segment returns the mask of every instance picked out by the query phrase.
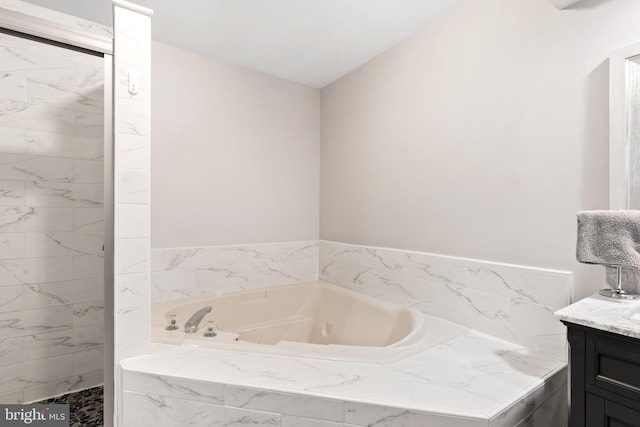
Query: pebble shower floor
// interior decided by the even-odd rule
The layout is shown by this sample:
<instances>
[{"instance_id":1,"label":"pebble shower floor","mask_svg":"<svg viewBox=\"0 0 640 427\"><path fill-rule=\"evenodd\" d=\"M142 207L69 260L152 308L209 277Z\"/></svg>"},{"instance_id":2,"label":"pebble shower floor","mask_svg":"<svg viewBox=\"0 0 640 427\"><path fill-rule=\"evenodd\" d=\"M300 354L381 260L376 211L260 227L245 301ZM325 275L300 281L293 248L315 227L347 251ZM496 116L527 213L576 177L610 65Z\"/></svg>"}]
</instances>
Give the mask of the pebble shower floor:
<instances>
[{"instance_id":1,"label":"pebble shower floor","mask_svg":"<svg viewBox=\"0 0 640 427\"><path fill-rule=\"evenodd\" d=\"M71 418L70 423L70 427L103 427L103 387L101 386L75 392L38 402L35 402L40 404L47 403L69 404Z\"/></svg>"}]
</instances>

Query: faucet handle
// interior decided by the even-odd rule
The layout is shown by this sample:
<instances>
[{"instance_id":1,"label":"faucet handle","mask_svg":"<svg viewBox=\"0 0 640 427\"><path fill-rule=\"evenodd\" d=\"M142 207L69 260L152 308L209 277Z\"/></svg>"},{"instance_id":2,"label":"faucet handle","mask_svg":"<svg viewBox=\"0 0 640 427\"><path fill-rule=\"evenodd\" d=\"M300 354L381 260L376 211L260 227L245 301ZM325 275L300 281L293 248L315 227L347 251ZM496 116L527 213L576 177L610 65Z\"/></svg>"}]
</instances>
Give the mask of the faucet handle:
<instances>
[{"instance_id":1,"label":"faucet handle","mask_svg":"<svg viewBox=\"0 0 640 427\"><path fill-rule=\"evenodd\" d=\"M205 329L204 337L208 338L212 338L218 335L215 331L215 321L213 320L209 320Z\"/></svg>"},{"instance_id":2,"label":"faucet handle","mask_svg":"<svg viewBox=\"0 0 640 427\"><path fill-rule=\"evenodd\" d=\"M168 319L169 323L166 327L165 330L170 331L176 330L180 327L178 327L175 314L170 314L167 317L167 321Z\"/></svg>"}]
</instances>

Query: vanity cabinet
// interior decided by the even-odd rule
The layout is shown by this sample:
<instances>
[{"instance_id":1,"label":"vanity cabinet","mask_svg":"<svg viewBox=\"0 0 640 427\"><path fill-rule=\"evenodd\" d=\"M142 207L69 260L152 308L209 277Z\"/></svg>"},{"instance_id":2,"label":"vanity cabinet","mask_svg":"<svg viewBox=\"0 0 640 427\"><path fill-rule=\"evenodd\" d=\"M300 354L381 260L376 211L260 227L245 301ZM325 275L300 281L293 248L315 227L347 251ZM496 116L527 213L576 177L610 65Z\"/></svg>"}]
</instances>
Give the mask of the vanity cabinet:
<instances>
[{"instance_id":1,"label":"vanity cabinet","mask_svg":"<svg viewBox=\"0 0 640 427\"><path fill-rule=\"evenodd\" d=\"M570 427L640 427L640 340L563 321L568 328L567 333L570 346L570 386L571 392Z\"/></svg>"}]
</instances>

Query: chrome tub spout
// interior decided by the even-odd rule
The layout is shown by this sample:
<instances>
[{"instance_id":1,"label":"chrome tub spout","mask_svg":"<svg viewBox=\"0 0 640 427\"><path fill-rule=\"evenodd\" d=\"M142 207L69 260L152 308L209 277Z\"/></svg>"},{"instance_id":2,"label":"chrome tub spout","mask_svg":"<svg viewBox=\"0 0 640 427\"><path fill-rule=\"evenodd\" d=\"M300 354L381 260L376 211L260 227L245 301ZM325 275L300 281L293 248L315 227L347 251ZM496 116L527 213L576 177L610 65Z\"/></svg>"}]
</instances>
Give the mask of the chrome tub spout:
<instances>
[{"instance_id":1,"label":"chrome tub spout","mask_svg":"<svg viewBox=\"0 0 640 427\"><path fill-rule=\"evenodd\" d=\"M185 324L185 333L193 333L197 332L200 323L205 316L212 311L212 306L205 306L194 313Z\"/></svg>"}]
</instances>

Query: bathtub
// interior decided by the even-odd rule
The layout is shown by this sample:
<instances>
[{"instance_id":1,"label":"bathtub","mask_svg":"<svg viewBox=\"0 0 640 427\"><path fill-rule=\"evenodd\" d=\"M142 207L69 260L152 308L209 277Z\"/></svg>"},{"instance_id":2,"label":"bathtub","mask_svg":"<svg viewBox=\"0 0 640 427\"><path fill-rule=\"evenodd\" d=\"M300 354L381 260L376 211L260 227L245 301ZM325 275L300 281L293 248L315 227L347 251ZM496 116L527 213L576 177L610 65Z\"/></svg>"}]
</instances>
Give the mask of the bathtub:
<instances>
[{"instance_id":1,"label":"bathtub","mask_svg":"<svg viewBox=\"0 0 640 427\"><path fill-rule=\"evenodd\" d=\"M386 364L411 355L464 333L468 329L457 324L424 314L415 309L404 307L320 281L316 281L233 293L215 297L196 297L152 303L152 341L167 344L206 347L230 350ZM203 318L196 333L185 333L184 325L195 312L206 306L212 306L212 311ZM170 318L176 319L178 330L166 330ZM216 337L205 337L208 326L214 326Z\"/></svg>"}]
</instances>

